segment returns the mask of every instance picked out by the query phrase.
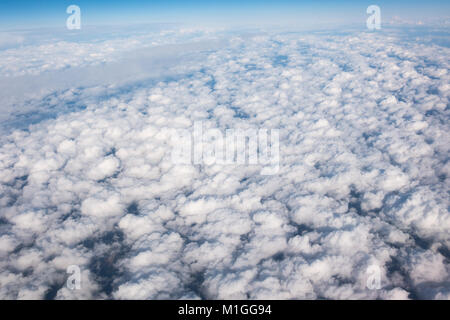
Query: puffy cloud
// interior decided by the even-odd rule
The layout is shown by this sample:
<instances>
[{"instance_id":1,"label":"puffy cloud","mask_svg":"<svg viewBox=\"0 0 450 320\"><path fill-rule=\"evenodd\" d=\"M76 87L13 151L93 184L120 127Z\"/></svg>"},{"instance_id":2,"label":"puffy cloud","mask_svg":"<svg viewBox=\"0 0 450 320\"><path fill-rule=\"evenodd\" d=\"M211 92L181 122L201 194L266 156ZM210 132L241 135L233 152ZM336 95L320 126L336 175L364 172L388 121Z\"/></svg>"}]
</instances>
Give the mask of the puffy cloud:
<instances>
[{"instance_id":1,"label":"puffy cloud","mask_svg":"<svg viewBox=\"0 0 450 320\"><path fill-rule=\"evenodd\" d=\"M180 298L255 299L399 299L422 298L448 299L450 285L449 252L450 219L448 209L448 101L449 97L448 48L426 44L394 34L351 32L347 34L303 33L229 34L220 47L180 42L222 38L224 34L193 30L174 30L156 34L88 42L27 44L24 48L9 48L0 52L0 67L13 82L48 76L48 82L59 74L74 75L81 70L95 70L85 78L50 88L49 96L37 90L22 108L31 111L53 104L46 117L30 119L19 113L7 114L4 119L13 119L0 142L0 297L8 299L104 299L176 299ZM195 123L201 121L205 128L250 130L279 129L280 167L274 175L261 175L261 165L173 163L172 150L185 140L174 138L174 130L194 131ZM173 45L174 51L191 48L181 62L165 61L166 46L146 67L171 66L158 77L142 78L129 69L123 52L134 53L139 67L157 45ZM66 285L69 265L81 267L81 290L70 290ZM371 291L367 286L367 271L379 269L380 289ZM96 63L104 63L105 76L95 77ZM44 51L53 62L36 60ZM8 100L12 109L21 97ZM67 50L76 52L66 59ZM146 46L149 37L155 42Z\"/></svg>"}]
</instances>

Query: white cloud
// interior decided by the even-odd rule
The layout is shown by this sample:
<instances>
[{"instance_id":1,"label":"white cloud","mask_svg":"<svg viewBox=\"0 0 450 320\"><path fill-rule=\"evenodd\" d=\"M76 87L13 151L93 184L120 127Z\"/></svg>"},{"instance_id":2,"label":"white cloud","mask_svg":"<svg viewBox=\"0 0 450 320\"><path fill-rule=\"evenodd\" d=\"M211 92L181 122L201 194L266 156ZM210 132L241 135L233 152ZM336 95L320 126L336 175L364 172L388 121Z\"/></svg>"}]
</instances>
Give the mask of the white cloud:
<instances>
[{"instance_id":1,"label":"white cloud","mask_svg":"<svg viewBox=\"0 0 450 320\"><path fill-rule=\"evenodd\" d=\"M144 66L150 50L142 37L93 43L69 43L76 53L65 62L66 47L61 43L2 50L0 70L7 70L12 85L20 73L24 82L41 77L51 93L34 90L23 109L31 111L50 104L49 115L24 131L5 126L0 148L0 297L9 299L26 298L88 299L97 298L140 299L214 298L225 299L367 299L448 298L450 274L448 258L450 224L448 196L448 85L448 48L402 39L395 35L358 32L346 35L320 34L294 34L232 35L220 45L179 43L193 39L185 29L168 38L162 34L157 43L174 42L173 50L191 49L181 61L162 61L169 47L165 47L145 68L168 66L161 74L178 76L170 78L147 77L127 65L128 59L110 52L136 50L135 66ZM261 176L259 165L175 165L171 160L173 128L192 130L195 121L202 121L206 127L221 129L278 129L280 134L280 168L276 175ZM65 286L67 266L76 264L82 271L81 291L71 291ZM366 286L366 269L374 264L380 267L382 289L369 291ZM93 73L79 80L56 85L57 74L74 75L86 69ZM52 65L29 64L44 51L56 62ZM29 120L20 113L11 112L2 117L19 123ZM96 75L95 63L105 61L105 74ZM22 98L12 90L9 108ZM57 71L68 64L70 71ZM68 107L60 113L58 106Z\"/></svg>"}]
</instances>

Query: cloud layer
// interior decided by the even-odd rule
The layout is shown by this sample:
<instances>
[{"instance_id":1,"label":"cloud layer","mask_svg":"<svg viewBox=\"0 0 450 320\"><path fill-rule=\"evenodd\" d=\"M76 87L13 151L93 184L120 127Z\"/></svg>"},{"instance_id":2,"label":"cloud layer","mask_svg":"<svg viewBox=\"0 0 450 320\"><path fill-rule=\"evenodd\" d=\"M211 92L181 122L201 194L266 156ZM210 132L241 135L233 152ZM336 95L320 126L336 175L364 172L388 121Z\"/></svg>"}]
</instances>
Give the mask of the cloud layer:
<instances>
[{"instance_id":1,"label":"cloud layer","mask_svg":"<svg viewBox=\"0 0 450 320\"><path fill-rule=\"evenodd\" d=\"M171 67L177 77L125 87L105 88L103 82L52 93L56 106L75 101L84 108L75 108L22 130L11 131L2 141L0 149L0 297L4 299L46 298L67 299L113 298L122 299L361 299L450 298L449 237L450 233L449 192L449 48L436 45L428 45L387 34L356 32L349 33L255 34L229 35L226 46L207 51L196 50L202 58ZM280 139L280 168L277 174L263 177L259 165L174 165L171 159L173 129L191 129L197 120L214 129L279 129ZM102 62L107 52L124 48L120 41L106 44L89 44L65 63L59 45L40 47L53 62L49 64L54 69L69 63L72 68L91 66L92 50ZM2 58L1 70L11 77L45 71L45 65L30 65L38 51L19 50L20 64ZM78 265L82 272L81 290L70 290L65 286L67 266ZM381 271L381 290L367 289L367 269L375 264ZM35 97L32 107L48 103ZM18 56L8 49L0 55Z\"/></svg>"}]
</instances>

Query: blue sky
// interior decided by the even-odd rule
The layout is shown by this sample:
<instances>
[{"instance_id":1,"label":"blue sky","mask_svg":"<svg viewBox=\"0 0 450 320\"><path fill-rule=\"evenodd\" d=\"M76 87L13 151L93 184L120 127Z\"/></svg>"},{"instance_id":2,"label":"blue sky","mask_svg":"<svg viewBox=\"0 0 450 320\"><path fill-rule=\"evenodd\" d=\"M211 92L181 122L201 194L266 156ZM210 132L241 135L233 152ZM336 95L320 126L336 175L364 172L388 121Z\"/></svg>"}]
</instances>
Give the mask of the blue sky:
<instances>
[{"instance_id":1,"label":"blue sky","mask_svg":"<svg viewBox=\"0 0 450 320\"><path fill-rule=\"evenodd\" d=\"M125 1L113 0L75 0L65 1L49 0L45 1L25 0L1 0L0 5L0 28L33 28L55 26L65 26L65 21L68 16L65 11L68 5L73 4L80 6L82 13L82 21L84 25L106 25L140 23L165 22L225 23L254 24L263 22L276 24L283 23L305 24L364 23L366 18L365 9L373 3L381 7L383 17L388 18L395 16L408 20L429 20L450 17L450 2L434 0L422 1L415 0L407 1L402 0L384 1L337 1L323 0L319 1L283 0L238 0L216 1L194 0L189 1L169 0L155 0L149 1L129 0Z\"/></svg>"}]
</instances>

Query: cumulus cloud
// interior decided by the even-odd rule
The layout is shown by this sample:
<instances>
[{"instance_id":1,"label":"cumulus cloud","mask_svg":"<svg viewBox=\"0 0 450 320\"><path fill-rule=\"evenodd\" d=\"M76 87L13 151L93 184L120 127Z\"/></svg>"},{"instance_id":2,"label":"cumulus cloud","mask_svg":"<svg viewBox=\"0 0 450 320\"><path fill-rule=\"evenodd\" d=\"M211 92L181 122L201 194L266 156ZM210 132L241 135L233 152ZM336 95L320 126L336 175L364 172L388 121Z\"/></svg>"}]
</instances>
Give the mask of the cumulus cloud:
<instances>
[{"instance_id":1,"label":"cumulus cloud","mask_svg":"<svg viewBox=\"0 0 450 320\"><path fill-rule=\"evenodd\" d=\"M450 222L448 195L449 98L448 47L425 44L387 34L356 32L341 35L322 33L229 34L225 45L204 48L193 44L190 63L171 64L170 72L178 77L154 79L129 86L112 77L109 89L102 78L90 78L90 85L55 90L46 101L39 92L28 102L32 111L43 105L83 104L83 108L74 108L37 121L25 130L9 127L0 147L0 297L8 299L181 299L367 299L450 298L449 246ZM196 121L224 132L228 129L279 129L280 162L277 174L261 175L261 165L175 164L170 153L182 140L174 139L174 129L192 130ZM21 74L29 77L70 64L72 68L91 68L94 60L111 65L109 52L139 43L140 38L109 43L71 43L79 52L64 63L61 43L30 50L6 49L0 55L11 58L17 54L22 63L4 62L0 67L11 79ZM81 290L71 290L66 286L67 266L78 265L81 270ZM374 265L380 273L381 287L374 291L367 287L367 270ZM41 49L56 61L47 68L28 64ZM173 42L179 42L194 31L179 31ZM25 120L12 113L8 119ZM91 52L98 52L100 57L92 58ZM169 38L163 33L160 42Z\"/></svg>"}]
</instances>

